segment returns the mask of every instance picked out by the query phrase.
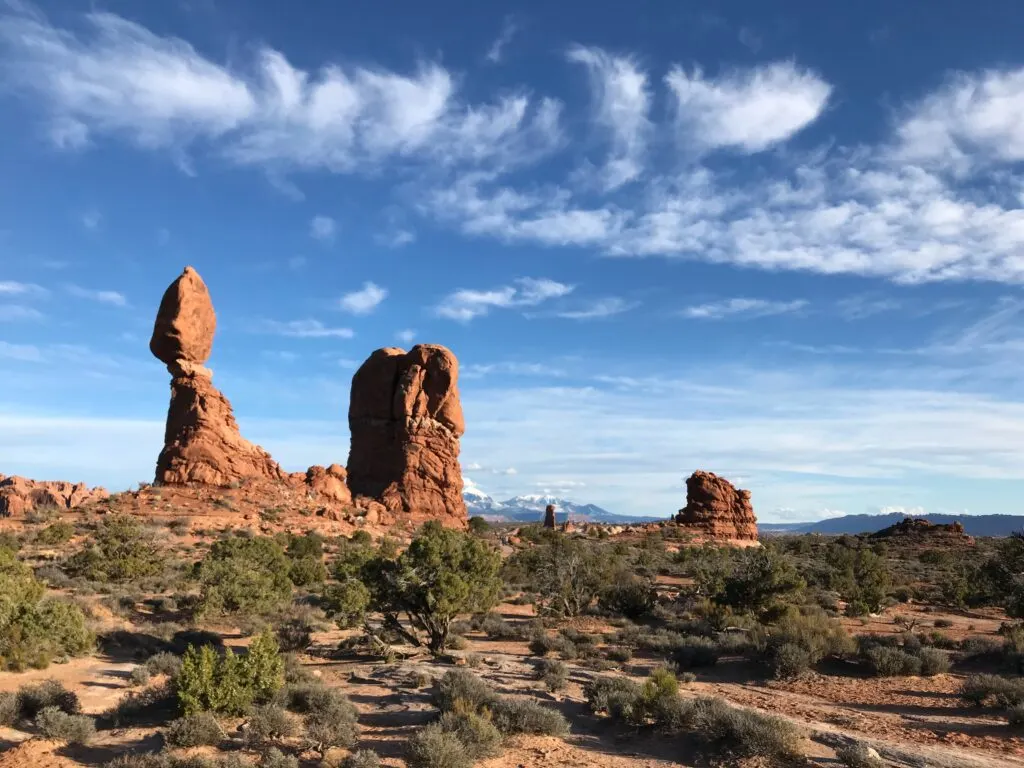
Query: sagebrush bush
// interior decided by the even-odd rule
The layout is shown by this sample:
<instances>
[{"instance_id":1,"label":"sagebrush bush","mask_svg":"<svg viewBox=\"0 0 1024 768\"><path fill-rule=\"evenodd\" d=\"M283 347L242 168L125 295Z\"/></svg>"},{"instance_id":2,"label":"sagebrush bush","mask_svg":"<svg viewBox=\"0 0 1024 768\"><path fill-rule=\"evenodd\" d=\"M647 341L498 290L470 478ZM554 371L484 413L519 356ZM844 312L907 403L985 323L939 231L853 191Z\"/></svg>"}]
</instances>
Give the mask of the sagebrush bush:
<instances>
[{"instance_id":1,"label":"sagebrush bush","mask_svg":"<svg viewBox=\"0 0 1024 768\"><path fill-rule=\"evenodd\" d=\"M1015 728L1019 728L1024 725L1024 703L1008 707L1005 713L1008 721L1008 725Z\"/></svg>"},{"instance_id":2,"label":"sagebrush bush","mask_svg":"<svg viewBox=\"0 0 1024 768\"><path fill-rule=\"evenodd\" d=\"M932 676L948 672L951 665L948 655L936 648L925 647L920 650L918 657L921 662L921 674L924 676Z\"/></svg>"},{"instance_id":3,"label":"sagebrush bush","mask_svg":"<svg viewBox=\"0 0 1024 768\"><path fill-rule=\"evenodd\" d=\"M274 746L263 754L259 764L260 768L299 768L299 761L297 757L293 755L286 755Z\"/></svg>"},{"instance_id":4,"label":"sagebrush bush","mask_svg":"<svg viewBox=\"0 0 1024 768\"><path fill-rule=\"evenodd\" d=\"M754 711L736 708L721 699L702 697L694 701L687 714L687 725L697 736L719 751L739 757L760 757L775 765L788 765L802 758L800 733L791 723L774 716Z\"/></svg>"},{"instance_id":5,"label":"sagebrush bush","mask_svg":"<svg viewBox=\"0 0 1024 768\"><path fill-rule=\"evenodd\" d=\"M812 666L812 656L808 650L794 643L785 643L775 648L769 658L773 676L777 679L784 680L797 678L809 672Z\"/></svg>"},{"instance_id":6,"label":"sagebrush bush","mask_svg":"<svg viewBox=\"0 0 1024 768\"><path fill-rule=\"evenodd\" d=\"M584 694L591 711L596 714L605 713L616 719L631 721L633 709L640 698L640 685L631 679L623 677L600 676L591 679L584 687Z\"/></svg>"},{"instance_id":7,"label":"sagebrush bush","mask_svg":"<svg viewBox=\"0 0 1024 768\"><path fill-rule=\"evenodd\" d=\"M609 585L598 596L598 604L601 609L612 615L621 616L634 620L638 619L649 613L655 607L657 594L652 583L646 580L638 579L630 579L623 582Z\"/></svg>"},{"instance_id":8,"label":"sagebrush bush","mask_svg":"<svg viewBox=\"0 0 1024 768\"><path fill-rule=\"evenodd\" d=\"M482 617L478 624L478 628L487 635L488 638L499 640L513 640L522 638L522 630L516 625L509 622L501 616L493 612L489 612Z\"/></svg>"},{"instance_id":9,"label":"sagebrush bush","mask_svg":"<svg viewBox=\"0 0 1024 768\"><path fill-rule=\"evenodd\" d=\"M312 640L312 624L303 618L292 618L280 625L276 630L278 642L282 651L288 652L301 651L308 647Z\"/></svg>"},{"instance_id":10,"label":"sagebrush bush","mask_svg":"<svg viewBox=\"0 0 1024 768\"><path fill-rule=\"evenodd\" d=\"M84 744L91 740L95 734L95 720L90 716L78 714L69 714L56 707L47 707L36 716L36 724L40 731L46 738L71 744Z\"/></svg>"},{"instance_id":11,"label":"sagebrush bush","mask_svg":"<svg viewBox=\"0 0 1024 768\"><path fill-rule=\"evenodd\" d=\"M380 768L381 764L380 758L376 752L372 750L358 750L345 758L342 762L340 768Z\"/></svg>"},{"instance_id":12,"label":"sagebrush bush","mask_svg":"<svg viewBox=\"0 0 1024 768\"><path fill-rule=\"evenodd\" d=\"M547 689L552 692L558 691L565 688L568 680L568 667L564 662L556 660L546 659L541 659L537 666L537 676L544 684Z\"/></svg>"},{"instance_id":13,"label":"sagebrush bush","mask_svg":"<svg viewBox=\"0 0 1024 768\"><path fill-rule=\"evenodd\" d=\"M152 675L165 675L170 677L174 677L180 672L182 665L182 661L181 657L169 652L159 652L146 660L145 667Z\"/></svg>"},{"instance_id":14,"label":"sagebrush bush","mask_svg":"<svg viewBox=\"0 0 1024 768\"><path fill-rule=\"evenodd\" d=\"M921 659L898 648L879 646L867 648L864 653L864 657L869 667L874 674L881 677L904 676L912 676L920 674L922 670L922 663Z\"/></svg>"},{"instance_id":15,"label":"sagebrush bush","mask_svg":"<svg viewBox=\"0 0 1024 768\"><path fill-rule=\"evenodd\" d=\"M752 632L751 641L761 658L777 676L789 677L798 676L826 657L845 655L854 651L855 643L840 623L826 614L820 608L803 612L790 608L772 624L756 626Z\"/></svg>"},{"instance_id":16,"label":"sagebrush bush","mask_svg":"<svg viewBox=\"0 0 1024 768\"><path fill-rule=\"evenodd\" d=\"M67 714L78 714L81 710L80 702L76 694L68 689L61 683L54 679L49 679L33 685L24 685L18 689L18 707L20 716L26 719L33 719L45 709L56 708Z\"/></svg>"},{"instance_id":17,"label":"sagebrush bush","mask_svg":"<svg viewBox=\"0 0 1024 768\"><path fill-rule=\"evenodd\" d=\"M687 670L693 668L709 667L717 664L719 657L719 650L715 641L709 638L697 636L684 636L677 643L671 654L672 661L680 670Z\"/></svg>"},{"instance_id":18,"label":"sagebrush bush","mask_svg":"<svg viewBox=\"0 0 1024 768\"><path fill-rule=\"evenodd\" d=\"M255 707L247 718L244 729L244 742L250 746L257 746L267 741L293 736L298 730L297 724L291 715L283 708L272 704Z\"/></svg>"},{"instance_id":19,"label":"sagebrush bush","mask_svg":"<svg viewBox=\"0 0 1024 768\"><path fill-rule=\"evenodd\" d=\"M302 713L306 737L311 746L322 752L331 747L348 747L354 744L358 737L358 712L355 707L341 691L320 685L313 685L293 692L291 699L291 708Z\"/></svg>"},{"instance_id":20,"label":"sagebrush bush","mask_svg":"<svg viewBox=\"0 0 1024 768\"><path fill-rule=\"evenodd\" d=\"M471 711L461 711L457 709L443 714L439 722L442 731L453 734L460 742L470 759L474 761L501 754L502 734L489 718Z\"/></svg>"},{"instance_id":21,"label":"sagebrush bush","mask_svg":"<svg viewBox=\"0 0 1024 768\"><path fill-rule=\"evenodd\" d=\"M15 725L20 717L20 706L17 693L12 692L0 692L0 726L5 726L9 727Z\"/></svg>"},{"instance_id":22,"label":"sagebrush bush","mask_svg":"<svg viewBox=\"0 0 1024 768\"><path fill-rule=\"evenodd\" d=\"M476 675L466 670L455 669L446 672L436 684L433 693L434 702L442 712L453 710L458 702L470 705L474 711L491 706L499 697L496 691L487 683Z\"/></svg>"},{"instance_id":23,"label":"sagebrush bush","mask_svg":"<svg viewBox=\"0 0 1024 768\"><path fill-rule=\"evenodd\" d=\"M164 735L166 742L172 745L180 747L214 746L220 743L225 735L216 718L210 712L200 712L184 716L169 723Z\"/></svg>"},{"instance_id":24,"label":"sagebrush bush","mask_svg":"<svg viewBox=\"0 0 1024 768\"><path fill-rule=\"evenodd\" d=\"M979 674L968 677L962 684L959 695L968 702L977 706L993 705L1003 708L1009 708L1024 704L1024 680L1015 678L1008 678L990 674Z\"/></svg>"},{"instance_id":25,"label":"sagebrush bush","mask_svg":"<svg viewBox=\"0 0 1024 768\"><path fill-rule=\"evenodd\" d=\"M876 752L860 742L841 747L836 750L836 756L846 768L887 768L884 762Z\"/></svg>"},{"instance_id":26,"label":"sagebrush bush","mask_svg":"<svg viewBox=\"0 0 1024 768\"><path fill-rule=\"evenodd\" d=\"M445 732L436 722L417 731L408 741L406 759L409 768L470 768L474 761L467 752L465 747L454 733Z\"/></svg>"},{"instance_id":27,"label":"sagebrush bush","mask_svg":"<svg viewBox=\"0 0 1024 768\"><path fill-rule=\"evenodd\" d=\"M132 669L129 675L129 681L131 685L137 687L146 685L150 682L151 674L149 670L144 666L140 666Z\"/></svg>"},{"instance_id":28,"label":"sagebrush bush","mask_svg":"<svg viewBox=\"0 0 1024 768\"><path fill-rule=\"evenodd\" d=\"M546 707L531 699L507 697L501 697L490 705L493 723L501 733L506 735L523 734L563 736L569 732L569 724L563 715L556 710Z\"/></svg>"}]
</instances>

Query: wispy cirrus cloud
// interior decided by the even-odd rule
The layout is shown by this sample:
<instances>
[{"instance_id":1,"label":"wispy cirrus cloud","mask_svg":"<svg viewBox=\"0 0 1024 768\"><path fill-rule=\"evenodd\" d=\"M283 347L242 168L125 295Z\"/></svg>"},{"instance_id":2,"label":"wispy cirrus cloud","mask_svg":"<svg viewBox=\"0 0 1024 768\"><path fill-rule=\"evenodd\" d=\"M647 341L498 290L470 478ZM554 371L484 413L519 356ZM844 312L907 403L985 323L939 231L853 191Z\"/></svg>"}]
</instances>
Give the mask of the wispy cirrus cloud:
<instances>
[{"instance_id":1,"label":"wispy cirrus cloud","mask_svg":"<svg viewBox=\"0 0 1024 768\"><path fill-rule=\"evenodd\" d=\"M359 315L371 314L388 296L388 290L371 282L366 282L360 290L345 294L339 301L339 308L352 314Z\"/></svg>"},{"instance_id":2,"label":"wispy cirrus cloud","mask_svg":"<svg viewBox=\"0 0 1024 768\"><path fill-rule=\"evenodd\" d=\"M6 280L0 282L0 296L17 296L21 297L42 296L48 294L48 290L36 284Z\"/></svg>"},{"instance_id":3,"label":"wispy cirrus cloud","mask_svg":"<svg viewBox=\"0 0 1024 768\"><path fill-rule=\"evenodd\" d=\"M44 316L42 312L33 307L17 304L0 304L0 322L27 321L34 321L43 319Z\"/></svg>"},{"instance_id":4,"label":"wispy cirrus cloud","mask_svg":"<svg viewBox=\"0 0 1024 768\"><path fill-rule=\"evenodd\" d=\"M74 284L66 284L65 290L68 294L74 297L118 307L127 307L128 303L127 299L123 293L113 290L93 289L87 288Z\"/></svg>"},{"instance_id":5,"label":"wispy cirrus cloud","mask_svg":"<svg viewBox=\"0 0 1024 768\"><path fill-rule=\"evenodd\" d=\"M486 315L493 309L503 309L533 307L549 300L566 296L574 290L574 286L543 278L518 278L513 284L487 290L461 289L444 298L433 310L437 316L462 322L467 322L477 317Z\"/></svg>"},{"instance_id":6,"label":"wispy cirrus cloud","mask_svg":"<svg viewBox=\"0 0 1024 768\"><path fill-rule=\"evenodd\" d=\"M332 242L335 237L337 229L336 221L330 217L322 215L318 215L313 217L310 223L310 237L321 242Z\"/></svg>"},{"instance_id":7,"label":"wispy cirrus cloud","mask_svg":"<svg viewBox=\"0 0 1024 768\"><path fill-rule=\"evenodd\" d=\"M519 30L519 26L511 16L506 16L503 21L501 30L498 36L489 47L485 57L488 62L495 64L501 63L505 54L505 50L516 34Z\"/></svg>"},{"instance_id":8,"label":"wispy cirrus cloud","mask_svg":"<svg viewBox=\"0 0 1024 768\"><path fill-rule=\"evenodd\" d=\"M563 310L554 313L556 317L575 320L590 320L610 317L624 313L636 307L637 303L628 301L620 297L609 297L595 300L585 305L576 308Z\"/></svg>"},{"instance_id":9,"label":"wispy cirrus cloud","mask_svg":"<svg viewBox=\"0 0 1024 768\"><path fill-rule=\"evenodd\" d=\"M806 308L808 304L806 300L776 301L761 299L745 298L739 297L687 307L680 311L681 316L691 319L712 320L754 318L797 313Z\"/></svg>"},{"instance_id":10,"label":"wispy cirrus cloud","mask_svg":"<svg viewBox=\"0 0 1024 768\"><path fill-rule=\"evenodd\" d=\"M268 332L283 336L295 338L338 338L349 339L354 337L354 332L351 328L327 326L319 320L311 319L303 319L288 321L279 321L267 320L263 322L264 329Z\"/></svg>"}]
</instances>

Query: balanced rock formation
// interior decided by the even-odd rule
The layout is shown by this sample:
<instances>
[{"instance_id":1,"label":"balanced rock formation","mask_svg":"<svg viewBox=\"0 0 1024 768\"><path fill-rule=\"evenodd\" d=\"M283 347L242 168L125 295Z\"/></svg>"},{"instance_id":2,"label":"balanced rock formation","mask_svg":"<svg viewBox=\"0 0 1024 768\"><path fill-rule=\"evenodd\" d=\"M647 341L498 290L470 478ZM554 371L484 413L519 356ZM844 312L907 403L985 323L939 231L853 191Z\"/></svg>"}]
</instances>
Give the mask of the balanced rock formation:
<instances>
[{"instance_id":1,"label":"balanced rock formation","mask_svg":"<svg viewBox=\"0 0 1024 768\"><path fill-rule=\"evenodd\" d=\"M376 349L353 376L349 414L351 446L348 464L348 486L354 496L379 500L388 511L440 519L454 525L465 525L467 514L462 494L463 484L459 462L459 439L465 430L458 389L458 363L453 353L444 347L435 345L417 345L408 352L398 348Z\"/></svg>"},{"instance_id":2,"label":"balanced rock formation","mask_svg":"<svg viewBox=\"0 0 1024 768\"><path fill-rule=\"evenodd\" d=\"M6 477L0 474L0 517L20 516L39 509L52 508L67 510L86 504L106 499L110 494L101 487L90 488L83 483L73 483L62 481L36 481L17 476Z\"/></svg>"},{"instance_id":3,"label":"balanced rock formation","mask_svg":"<svg viewBox=\"0 0 1024 768\"><path fill-rule=\"evenodd\" d=\"M543 527L554 529L556 526L556 515L555 506L551 504L548 504L545 509L545 514L543 523Z\"/></svg>"},{"instance_id":4,"label":"balanced rock formation","mask_svg":"<svg viewBox=\"0 0 1024 768\"><path fill-rule=\"evenodd\" d=\"M706 471L697 470L686 480L687 494L687 504L676 516L677 523L701 535L716 539L738 541L756 541L758 536L755 514L752 507L750 491L735 488L728 480Z\"/></svg>"},{"instance_id":5,"label":"balanced rock formation","mask_svg":"<svg viewBox=\"0 0 1024 768\"><path fill-rule=\"evenodd\" d=\"M286 476L266 451L242 438L229 401L212 383L212 372L203 366L210 355L216 326L216 317L207 287L197 272L189 266L167 289L160 304L150 344L150 351L166 365L172 376L170 405L167 418L164 445L157 462L155 484L228 486L247 478L282 480Z\"/></svg>"}]
</instances>

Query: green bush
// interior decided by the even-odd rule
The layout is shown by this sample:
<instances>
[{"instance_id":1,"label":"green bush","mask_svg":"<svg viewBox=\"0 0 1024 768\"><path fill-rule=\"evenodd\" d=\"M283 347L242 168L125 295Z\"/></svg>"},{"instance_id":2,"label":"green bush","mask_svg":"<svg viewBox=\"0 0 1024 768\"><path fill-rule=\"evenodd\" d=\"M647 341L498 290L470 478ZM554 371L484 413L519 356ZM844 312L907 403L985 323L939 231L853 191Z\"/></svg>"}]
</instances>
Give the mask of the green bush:
<instances>
[{"instance_id":1,"label":"green bush","mask_svg":"<svg viewBox=\"0 0 1024 768\"><path fill-rule=\"evenodd\" d=\"M209 645L197 649L190 647L182 661L182 668L176 679L177 694L184 714L191 714L204 711L233 715L244 715L255 702L267 702L283 684L283 661L278 652L277 642L272 633L266 631L253 641L246 656L237 656L229 649L220 657Z\"/></svg>"},{"instance_id":2,"label":"green bush","mask_svg":"<svg viewBox=\"0 0 1024 768\"><path fill-rule=\"evenodd\" d=\"M172 721L165 732L165 741L171 745L181 747L214 746L220 743L225 735L216 718L210 712L198 712Z\"/></svg>"},{"instance_id":3,"label":"green bush","mask_svg":"<svg viewBox=\"0 0 1024 768\"><path fill-rule=\"evenodd\" d=\"M763 661L767 663L777 677L793 677L803 673L826 657L841 656L854 652L855 643L839 622L829 617L820 609L810 609L805 612L789 609L772 624L756 626L751 634L752 643Z\"/></svg>"},{"instance_id":4,"label":"green bush","mask_svg":"<svg viewBox=\"0 0 1024 768\"><path fill-rule=\"evenodd\" d=\"M266 615L282 607L291 597L292 587L289 575L290 564L283 550L274 540L264 537L248 538L237 536L215 542L198 566L197 573L201 585L200 614L245 614Z\"/></svg>"},{"instance_id":5,"label":"green bush","mask_svg":"<svg viewBox=\"0 0 1024 768\"><path fill-rule=\"evenodd\" d=\"M473 761L496 756L501 753L502 734L488 718L471 711L451 711L443 714L439 722L442 731L453 734L463 746L466 753Z\"/></svg>"},{"instance_id":6,"label":"green bush","mask_svg":"<svg viewBox=\"0 0 1024 768\"><path fill-rule=\"evenodd\" d=\"M437 683L433 692L433 697L436 704L442 712L452 711L460 702L470 706L473 711L478 711L486 707L490 707L499 697L498 693L488 684L476 675L466 670L456 669L445 673Z\"/></svg>"},{"instance_id":7,"label":"green bush","mask_svg":"<svg viewBox=\"0 0 1024 768\"><path fill-rule=\"evenodd\" d=\"M490 531L491 527L487 520L481 516L474 516L469 518L468 523L469 531L474 535L481 536L486 534Z\"/></svg>"},{"instance_id":8,"label":"green bush","mask_svg":"<svg viewBox=\"0 0 1024 768\"><path fill-rule=\"evenodd\" d=\"M794 643L784 643L772 649L770 663L773 675L777 679L784 680L797 678L809 672L812 666L812 657L808 650Z\"/></svg>"},{"instance_id":9,"label":"green bush","mask_svg":"<svg viewBox=\"0 0 1024 768\"><path fill-rule=\"evenodd\" d=\"M714 602L736 610L756 614L765 612L781 604L792 602L793 595L803 589L804 583L788 556L767 547L745 549L733 554L733 569L724 577L720 590L711 595Z\"/></svg>"},{"instance_id":10,"label":"green bush","mask_svg":"<svg viewBox=\"0 0 1024 768\"><path fill-rule=\"evenodd\" d=\"M697 636L684 636L678 642L671 655L673 663L681 670L713 666L719 661L719 649L716 642L709 638Z\"/></svg>"},{"instance_id":11,"label":"green bush","mask_svg":"<svg viewBox=\"0 0 1024 768\"><path fill-rule=\"evenodd\" d=\"M635 722L634 710L641 697L641 685L628 678L622 677L600 676L589 680L584 687L584 694L591 712L596 714L606 713L614 719L620 719L629 722Z\"/></svg>"},{"instance_id":12,"label":"green bush","mask_svg":"<svg viewBox=\"0 0 1024 768\"><path fill-rule=\"evenodd\" d=\"M95 734L95 723L93 718L85 715L75 714L69 714L56 707L49 707L42 710L36 718L36 724L43 736L51 740L60 741L70 744L84 744L90 741Z\"/></svg>"},{"instance_id":13,"label":"green bush","mask_svg":"<svg viewBox=\"0 0 1024 768\"><path fill-rule=\"evenodd\" d=\"M546 707L531 699L501 697L491 705L493 723L501 733L506 735L525 734L563 736L569 732L569 724L563 715L556 710Z\"/></svg>"},{"instance_id":14,"label":"green bush","mask_svg":"<svg viewBox=\"0 0 1024 768\"><path fill-rule=\"evenodd\" d=\"M345 758L341 764L341 768L381 768L380 758L377 753L372 750L358 750Z\"/></svg>"},{"instance_id":15,"label":"green bush","mask_svg":"<svg viewBox=\"0 0 1024 768\"><path fill-rule=\"evenodd\" d=\"M79 607L72 603L44 597L44 586L34 576L30 568L17 560L16 554L6 549L0 549L0 667L20 672L28 667L45 668L53 660L61 657L82 655L92 648L94 638L87 628L84 615Z\"/></svg>"},{"instance_id":16,"label":"green bush","mask_svg":"<svg viewBox=\"0 0 1024 768\"><path fill-rule=\"evenodd\" d=\"M474 761L470 756L462 743L454 733L445 732L438 723L433 723L417 731L408 741L406 761L409 768L470 768Z\"/></svg>"},{"instance_id":17,"label":"green bush","mask_svg":"<svg viewBox=\"0 0 1024 768\"><path fill-rule=\"evenodd\" d=\"M94 581L124 583L134 581L156 574L161 570L165 559L156 543L154 532L136 519L127 515L115 515L106 518L102 521L90 543L67 560L64 566L69 575L83 577Z\"/></svg>"},{"instance_id":18,"label":"green bush","mask_svg":"<svg viewBox=\"0 0 1024 768\"><path fill-rule=\"evenodd\" d=\"M950 668L950 661L948 655L936 648L925 647L920 650L917 655L921 662L921 674L924 676L932 676L948 672Z\"/></svg>"},{"instance_id":19,"label":"green bush","mask_svg":"<svg viewBox=\"0 0 1024 768\"><path fill-rule=\"evenodd\" d=\"M922 670L922 663L921 659L898 648L875 646L867 649L863 655L869 667L874 674L881 677L904 676L911 676L920 674Z\"/></svg>"},{"instance_id":20,"label":"green bush","mask_svg":"<svg viewBox=\"0 0 1024 768\"><path fill-rule=\"evenodd\" d=\"M598 597L598 604L600 608L610 614L624 617L635 620L649 614L656 604L657 595L652 582L635 578L607 586Z\"/></svg>"},{"instance_id":21,"label":"green bush","mask_svg":"<svg viewBox=\"0 0 1024 768\"><path fill-rule=\"evenodd\" d=\"M66 522L58 521L40 530L36 535L35 540L37 544L45 546L52 546L64 543L70 540L74 535L75 531L74 526Z\"/></svg>"},{"instance_id":22,"label":"green bush","mask_svg":"<svg viewBox=\"0 0 1024 768\"><path fill-rule=\"evenodd\" d=\"M353 577L339 583L328 585L322 596L322 604L325 611L334 618L340 628L346 629L358 626L363 620L371 603L371 594L369 590L361 581Z\"/></svg>"}]
</instances>

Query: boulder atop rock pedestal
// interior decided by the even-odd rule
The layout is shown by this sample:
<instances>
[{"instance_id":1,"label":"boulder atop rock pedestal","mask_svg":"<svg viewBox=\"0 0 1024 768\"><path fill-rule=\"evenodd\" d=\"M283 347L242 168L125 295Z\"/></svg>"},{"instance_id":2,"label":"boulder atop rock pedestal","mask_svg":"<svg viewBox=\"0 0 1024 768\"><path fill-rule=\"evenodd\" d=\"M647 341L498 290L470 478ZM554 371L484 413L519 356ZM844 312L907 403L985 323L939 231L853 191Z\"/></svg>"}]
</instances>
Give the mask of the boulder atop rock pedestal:
<instances>
[{"instance_id":1,"label":"boulder atop rock pedestal","mask_svg":"<svg viewBox=\"0 0 1024 768\"><path fill-rule=\"evenodd\" d=\"M676 515L676 522L683 527L691 530L700 535L719 540L742 541L756 541L758 536L755 514L752 507L750 491L735 488L728 480L710 472L697 470L686 480L687 494L687 505Z\"/></svg>"},{"instance_id":2,"label":"boulder atop rock pedestal","mask_svg":"<svg viewBox=\"0 0 1024 768\"><path fill-rule=\"evenodd\" d=\"M378 349L366 360L353 377L349 413L351 444L348 466L348 486L353 495L379 500L390 512L401 512L424 518L435 518L462 526L466 524L467 513L462 494L463 484L459 462L459 440L465 429L458 389L458 361L448 349L435 345L417 345L408 352L397 348Z\"/></svg>"},{"instance_id":3,"label":"boulder atop rock pedestal","mask_svg":"<svg viewBox=\"0 0 1024 768\"><path fill-rule=\"evenodd\" d=\"M545 514L543 523L543 527L554 529L556 526L556 515L555 506L551 504L548 504L545 509Z\"/></svg>"},{"instance_id":4,"label":"boulder atop rock pedestal","mask_svg":"<svg viewBox=\"0 0 1024 768\"><path fill-rule=\"evenodd\" d=\"M44 508L54 508L66 510L107 498L110 494L101 487L91 488L82 483L72 483L64 481L37 481L17 476L6 477L0 474L0 517L18 516Z\"/></svg>"},{"instance_id":5,"label":"boulder atop rock pedestal","mask_svg":"<svg viewBox=\"0 0 1024 768\"><path fill-rule=\"evenodd\" d=\"M169 366L180 360L200 365L207 361L211 352L216 326L216 316L208 289L200 275L189 265L183 272L165 291L159 307L149 347L153 355Z\"/></svg>"}]
</instances>

